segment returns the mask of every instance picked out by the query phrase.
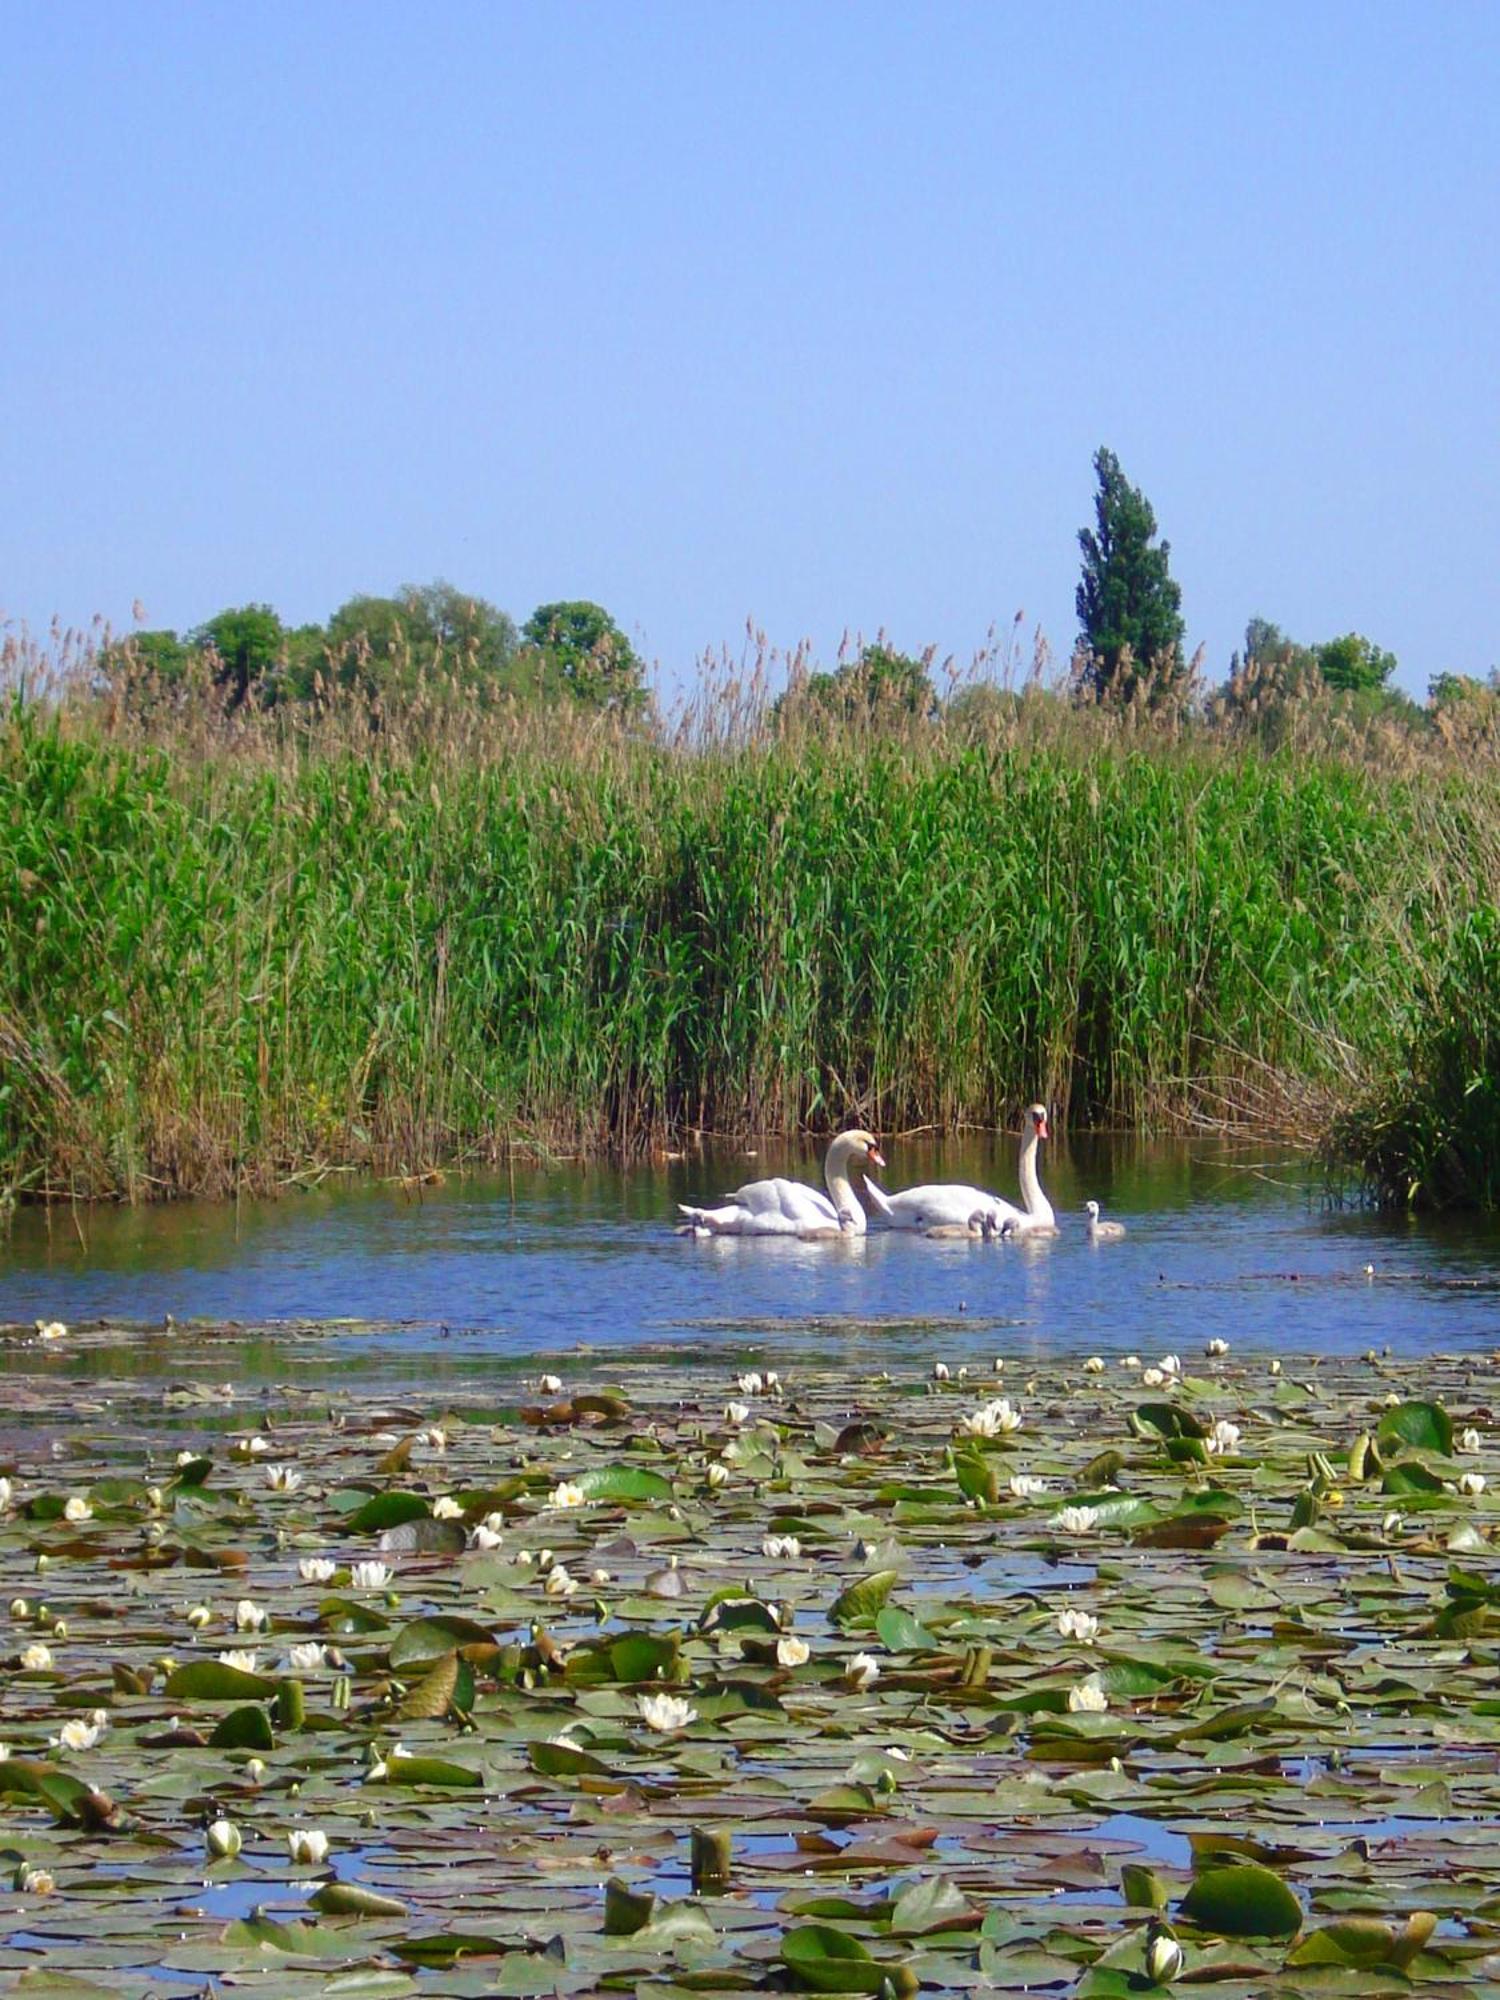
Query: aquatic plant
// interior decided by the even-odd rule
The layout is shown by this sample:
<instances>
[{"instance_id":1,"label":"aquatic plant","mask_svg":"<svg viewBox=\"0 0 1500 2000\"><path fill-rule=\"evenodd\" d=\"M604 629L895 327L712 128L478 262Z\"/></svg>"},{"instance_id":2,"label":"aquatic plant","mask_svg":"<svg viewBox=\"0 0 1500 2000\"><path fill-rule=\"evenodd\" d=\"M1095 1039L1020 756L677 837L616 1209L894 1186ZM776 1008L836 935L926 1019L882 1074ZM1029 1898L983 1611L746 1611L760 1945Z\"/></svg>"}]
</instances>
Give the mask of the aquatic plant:
<instances>
[{"instance_id":1,"label":"aquatic plant","mask_svg":"<svg viewBox=\"0 0 1500 2000\"><path fill-rule=\"evenodd\" d=\"M1090 1524L1081 1544L1049 1503L1004 1489L1018 1433L954 1437L953 1392L921 1377L789 1369L754 1430L725 1431L720 1412L735 1364L624 1355L550 1404L515 1388L414 1409L326 1368L333 1389L277 1391L259 1409L304 1480L278 1495L232 1444L234 1412L205 1387L121 1378L108 1409L79 1402L51 1349L22 1328L2 1330L8 1383L37 1417L9 1459L13 1509L0 1523L0 1591L9 1595L0 1809L17 1903L0 1936L0 1972L50 1992L220 1981L302 1992L578 1992L631 1987L870 1992L1062 1987L1094 2000L1184 1978L1229 1994L1296 1995L1318 1990L1487 1992L1500 1867L1492 1838L1496 1499L1452 1458L1496 1396L1493 1358L1220 1365L1145 1401L1132 1373L1026 1360L1025 1452ZM254 1626L261 1657L225 1659L212 1627ZM444 1433L440 1480L415 1467L416 1438ZM498 1516L518 1553L475 1546L468 1531ZM736 1479L713 1487L702 1473L733 1442ZM552 1593L558 1573L600 1577L595 1589ZM383 1565L379 1595L352 1585L367 1562ZM1206 1450L1220 1425L1239 1432L1234 1455ZM579 1485L590 1504L556 1510L559 1484ZM91 1514L69 1522L64 1501L81 1487ZM332 1357L340 1334L298 1330ZM206 1589L214 1623L187 1622Z\"/></svg>"}]
</instances>

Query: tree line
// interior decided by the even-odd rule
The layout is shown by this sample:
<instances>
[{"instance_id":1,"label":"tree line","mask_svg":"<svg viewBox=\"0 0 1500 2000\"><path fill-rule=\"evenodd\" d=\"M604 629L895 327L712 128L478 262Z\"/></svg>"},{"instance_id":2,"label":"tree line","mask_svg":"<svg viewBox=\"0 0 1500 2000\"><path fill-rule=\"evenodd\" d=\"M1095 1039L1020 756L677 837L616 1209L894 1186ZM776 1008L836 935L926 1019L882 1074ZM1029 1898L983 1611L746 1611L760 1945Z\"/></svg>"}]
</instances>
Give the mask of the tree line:
<instances>
[{"instance_id":1,"label":"tree line","mask_svg":"<svg viewBox=\"0 0 1500 2000\"><path fill-rule=\"evenodd\" d=\"M166 629L141 631L106 648L101 663L107 677L156 694L208 688L230 710L304 702L341 692L388 705L437 676L523 697L570 700L590 709L630 713L645 704L644 665L621 628L603 607L585 600L544 603L518 628L510 616L485 599L441 581L406 588L391 596L356 595L337 608L325 624L286 625L272 607L261 602L225 609L185 635Z\"/></svg>"},{"instance_id":2,"label":"tree line","mask_svg":"<svg viewBox=\"0 0 1500 2000\"><path fill-rule=\"evenodd\" d=\"M190 632L143 631L104 650L106 678L140 691L209 690L229 709L305 702L344 693L387 708L437 676L523 699L567 700L589 710L639 716L649 707L644 664L610 613L586 599L543 604L521 626L488 600L440 581L384 596L356 595L322 623L288 627L268 604L228 608ZM1187 658L1181 593L1149 499L1127 479L1115 453L1103 446L1095 455L1094 521L1078 532L1083 564L1074 602L1079 624L1067 686L1077 703L1202 714L1271 730L1293 702L1323 693L1349 698L1359 707L1414 721L1425 712L1392 686L1396 656L1355 630L1312 644L1292 638L1264 616L1252 617L1221 688L1203 687L1200 654ZM980 706L997 691L981 682L944 701L933 679L934 648L918 656L900 652L881 638L832 671L798 671L774 707L774 719L928 721L956 703ZM1484 679L1444 672L1430 681L1427 717L1460 711L1500 724L1500 670Z\"/></svg>"}]
</instances>

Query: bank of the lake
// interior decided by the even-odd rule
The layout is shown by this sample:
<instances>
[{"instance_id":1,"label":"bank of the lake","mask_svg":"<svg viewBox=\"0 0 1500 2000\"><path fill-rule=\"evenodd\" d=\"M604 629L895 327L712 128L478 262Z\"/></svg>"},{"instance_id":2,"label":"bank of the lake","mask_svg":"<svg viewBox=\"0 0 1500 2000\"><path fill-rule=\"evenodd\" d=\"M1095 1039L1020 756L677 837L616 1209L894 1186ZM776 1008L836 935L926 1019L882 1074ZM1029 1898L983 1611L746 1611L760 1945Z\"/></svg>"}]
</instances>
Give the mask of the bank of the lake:
<instances>
[{"instance_id":1,"label":"bank of the lake","mask_svg":"<svg viewBox=\"0 0 1500 2000\"><path fill-rule=\"evenodd\" d=\"M971 739L952 729L781 738L764 731L684 745L555 717L487 713L389 732L252 718L236 731L110 729L97 711L14 704L0 731L0 1183L21 1195L130 1198L240 1193L351 1166L398 1174L547 1150L648 1154L688 1134L825 1130L854 1114L883 1131L992 1125L1042 1095L1059 1122L1161 1129L1200 1120L1318 1128L1377 1081L1411 1073L1410 1040L1438 1003L1469 1043L1473 998L1493 990L1493 949L1455 961L1455 934L1494 898L1499 817L1488 778L1181 740L1048 715Z\"/></svg>"}]
</instances>

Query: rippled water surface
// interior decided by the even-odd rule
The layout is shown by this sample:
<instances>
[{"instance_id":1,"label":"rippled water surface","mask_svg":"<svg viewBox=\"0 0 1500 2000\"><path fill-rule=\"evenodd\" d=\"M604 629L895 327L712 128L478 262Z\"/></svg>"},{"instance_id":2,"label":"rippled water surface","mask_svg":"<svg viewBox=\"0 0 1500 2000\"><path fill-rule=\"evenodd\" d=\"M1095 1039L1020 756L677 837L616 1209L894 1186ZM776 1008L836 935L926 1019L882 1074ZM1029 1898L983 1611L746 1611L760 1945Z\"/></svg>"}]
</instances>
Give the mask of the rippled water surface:
<instances>
[{"instance_id":1,"label":"rippled water surface","mask_svg":"<svg viewBox=\"0 0 1500 2000\"><path fill-rule=\"evenodd\" d=\"M626 1172L572 1164L449 1182L413 1197L392 1186L340 1186L259 1203L20 1213L0 1249L0 1319L124 1320L352 1320L379 1324L348 1332L349 1347L408 1375L422 1354L460 1370L580 1348L750 1346L829 1359L882 1341L895 1359L922 1353L1196 1351L1216 1333L1242 1348L1311 1354L1389 1345L1398 1354L1495 1345L1500 1338L1500 1239L1489 1224L1419 1224L1330 1208L1297 1159L1276 1149L1093 1141L1048 1148L1043 1172L1064 1229L1057 1241L1034 1245L937 1242L878 1231L857 1242L696 1241L673 1234L676 1201L710 1197L762 1172L818 1178L819 1153L768 1142L753 1158L736 1149ZM889 1187L935 1178L971 1180L1013 1194L1016 1168L1011 1143L890 1144ZM1129 1227L1124 1242L1090 1245L1079 1207L1091 1193Z\"/></svg>"}]
</instances>

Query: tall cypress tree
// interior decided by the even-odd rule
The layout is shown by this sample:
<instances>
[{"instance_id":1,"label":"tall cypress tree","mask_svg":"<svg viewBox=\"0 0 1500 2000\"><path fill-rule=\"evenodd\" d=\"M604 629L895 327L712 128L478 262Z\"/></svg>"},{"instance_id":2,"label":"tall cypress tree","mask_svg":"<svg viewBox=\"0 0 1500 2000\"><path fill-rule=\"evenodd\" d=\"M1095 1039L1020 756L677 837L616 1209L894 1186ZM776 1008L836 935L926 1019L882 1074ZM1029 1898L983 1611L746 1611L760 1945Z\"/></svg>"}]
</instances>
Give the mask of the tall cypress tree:
<instances>
[{"instance_id":1,"label":"tall cypress tree","mask_svg":"<svg viewBox=\"0 0 1500 2000\"><path fill-rule=\"evenodd\" d=\"M1154 689L1164 691L1182 678L1184 625L1180 612L1181 590L1169 573L1169 544L1153 545L1157 531L1154 512L1143 494L1126 480L1114 452L1101 446L1093 461L1098 483L1095 505L1096 526L1079 531L1084 563L1075 601L1086 659L1081 679L1098 694L1127 700L1141 679L1149 675Z\"/></svg>"}]
</instances>

